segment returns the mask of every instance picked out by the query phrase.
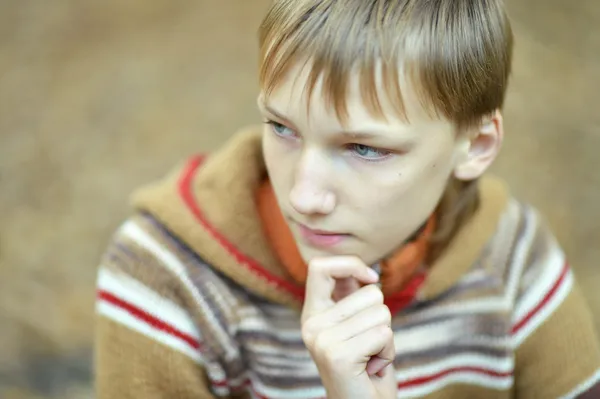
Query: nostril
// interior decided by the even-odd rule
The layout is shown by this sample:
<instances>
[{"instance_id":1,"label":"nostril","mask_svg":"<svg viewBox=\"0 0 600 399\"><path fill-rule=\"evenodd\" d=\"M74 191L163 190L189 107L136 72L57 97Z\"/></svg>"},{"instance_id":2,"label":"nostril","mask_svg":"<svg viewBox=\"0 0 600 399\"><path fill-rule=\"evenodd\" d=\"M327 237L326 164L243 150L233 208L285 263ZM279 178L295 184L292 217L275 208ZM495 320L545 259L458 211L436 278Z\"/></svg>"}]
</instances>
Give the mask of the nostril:
<instances>
[{"instance_id":1,"label":"nostril","mask_svg":"<svg viewBox=\"0 0 600 399\"><path fill-rule=\"evenodd\" d=\"M335 208L335 197L330 193L317 190L312 187L304 185L297 185L290 191L290 202L293 208L297 211L304 214L318 213L323 214L329 213Z\"/></svg>"}]
</instances>

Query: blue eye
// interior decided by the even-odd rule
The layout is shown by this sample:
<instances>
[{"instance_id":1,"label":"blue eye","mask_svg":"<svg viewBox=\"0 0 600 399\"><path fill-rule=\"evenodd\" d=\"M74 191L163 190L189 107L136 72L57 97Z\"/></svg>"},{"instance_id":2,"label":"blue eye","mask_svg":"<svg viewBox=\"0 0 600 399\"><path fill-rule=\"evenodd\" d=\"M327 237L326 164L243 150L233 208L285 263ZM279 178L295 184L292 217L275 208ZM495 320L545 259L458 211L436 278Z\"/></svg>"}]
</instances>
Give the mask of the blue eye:
<instances>
[{"instance_id":1,"label":"blue eye","mask_svg":"<svg viewBox=\"0 0 600 399\"><path fill-rule=\"evenodd\" d=\"M267 123L270 125L273 132L279 136L284 137L291 137L295 136L295 133L284 125L274 121L268 121Z\"/></svg>"},{"instance_id":2,"label":"blue eye","mask_svg":"<svg viewBox=\"0 0 600 399\"><path fill-rule=\"evenodd\" d=\"M365 159L370 160L379 160L386 157L390 152L382 150L376 148L360 144L351 144L350 149L358 156Z\"/></svg>"}]
</instances>

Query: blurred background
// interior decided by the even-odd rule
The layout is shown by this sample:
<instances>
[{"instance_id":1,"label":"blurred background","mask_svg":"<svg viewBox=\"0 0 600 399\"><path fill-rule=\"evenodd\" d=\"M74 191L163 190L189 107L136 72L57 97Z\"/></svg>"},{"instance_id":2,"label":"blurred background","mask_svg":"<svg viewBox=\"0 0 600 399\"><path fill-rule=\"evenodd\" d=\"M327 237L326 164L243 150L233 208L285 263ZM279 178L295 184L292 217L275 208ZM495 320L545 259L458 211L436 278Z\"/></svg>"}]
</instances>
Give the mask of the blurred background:
<instances>
[{"instance_id":1,"label":"blurred background","mask_svg":"<svg viewBox=\"0 0 600 399\"><path fill-rule=\"evenodd\" d=\"M257 51L255 31L270 0L89 0L0 1L0 398L91 398L94 281L97 263L109 236L128 213L128 195L135 187L163 175L177 162L191 153L216 149L239 128L260 121L255 110ZM508 180L517 196L536 205L545 213L569 256L600 325L600 3L596 0L507 0L517 40L514 73L505 114L507 139L504 151L493 170Z\"/></svg>"}]
</instances>

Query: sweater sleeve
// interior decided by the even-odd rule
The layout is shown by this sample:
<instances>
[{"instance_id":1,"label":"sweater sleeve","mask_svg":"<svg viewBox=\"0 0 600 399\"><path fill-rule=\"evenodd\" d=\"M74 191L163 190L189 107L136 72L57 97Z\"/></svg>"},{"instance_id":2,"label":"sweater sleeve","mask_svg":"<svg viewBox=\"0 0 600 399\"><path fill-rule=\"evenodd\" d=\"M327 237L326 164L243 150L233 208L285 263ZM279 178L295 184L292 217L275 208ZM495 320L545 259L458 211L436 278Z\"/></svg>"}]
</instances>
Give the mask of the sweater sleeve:
<instances>
[{"instance_id":1,"label":"sweater sleeve","mask_svg":"<svg viewBox=\"0 0 600 399\"><path fill-rule=\"evenodd\" d=\"M594 398L600 388L600 342L594 327L593 320L582 293L574 278L573 273L562 251L552 234L538 219L538 215L532 214L525 226L524 238L529 241L529 248L516 248L516 256L522 256L523 267L514 310L512 330L516 354L515 377L516 398L524 399L535 398Z\"/></svg>"},{"instance_id":2,"label":"sweater sleeve","mask_svg":"<svg viewBox=\"0 0 600 399\"><path fill-rule=\"evenodd\" d=\"M117 235L104 256L98 274L96 310L95 363L95 385L98 399L131 399L135 398L154 399L172 398L185 399L210 399L218 397L210 390L202 350L202 336L188 310L181 285L177 278L155 259Z\"/></svg>"}]
</instances>

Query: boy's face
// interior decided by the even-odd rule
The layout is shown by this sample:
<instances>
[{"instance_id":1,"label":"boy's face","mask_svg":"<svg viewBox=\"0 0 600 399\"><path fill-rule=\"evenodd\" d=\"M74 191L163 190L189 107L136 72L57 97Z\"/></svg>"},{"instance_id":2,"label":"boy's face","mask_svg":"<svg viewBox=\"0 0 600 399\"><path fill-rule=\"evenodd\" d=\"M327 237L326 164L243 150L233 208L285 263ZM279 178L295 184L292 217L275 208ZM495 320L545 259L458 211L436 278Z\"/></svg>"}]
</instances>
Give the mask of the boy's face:
<instances>
[{"instance_id":1,"label":"boy's face","mask_svg":"<svg viewBox=\"0 0 600 399\"><path fill-rule=\"evenodd\" d=\"M280 208L294 236L304 260L331 255L356 255L369 265L394 251L420 227L433 212L444 191L450 177L476 178L488 166L480 159L472 160L482 151L490 157L490 139L478 140L476 135L456 134L453 124L447 120L431 118L422 108L414 93L406 89L403 94L409 123L395 116L385 101L386 95L379 95L388 121L372 116L363 103L356 76L351 83L347 104L349 117L347 126L342 126L333 109L329 109L321 94L320 83L314 90L307 116L304 90L308 69L297 69L267 98L259 96L259 106L266 122L263 138L263 148L266 165ZM499 145L495 145L492 155L492 160ZM498 129L498 143L502 132Z\"/></svg>"}]
</instances>

